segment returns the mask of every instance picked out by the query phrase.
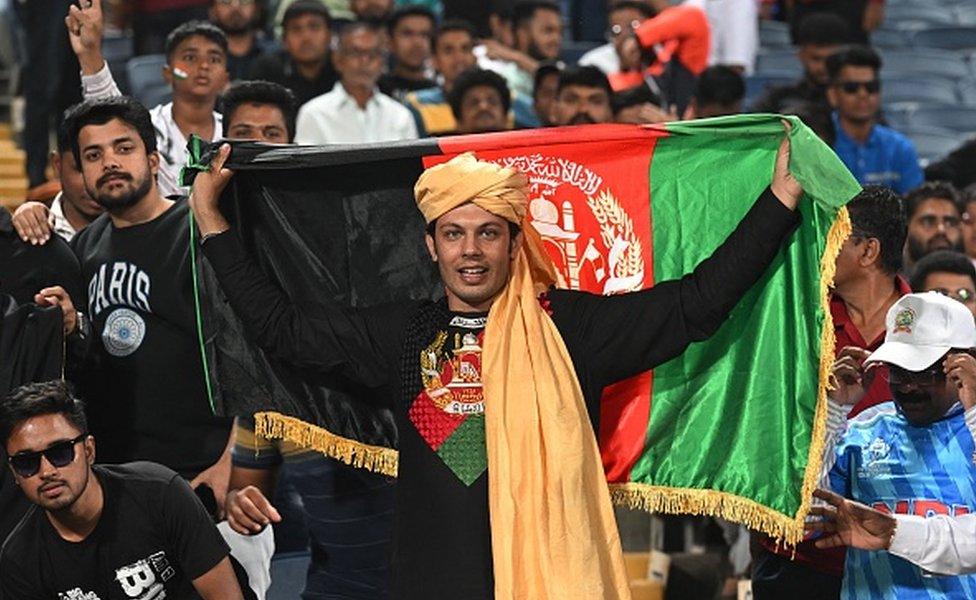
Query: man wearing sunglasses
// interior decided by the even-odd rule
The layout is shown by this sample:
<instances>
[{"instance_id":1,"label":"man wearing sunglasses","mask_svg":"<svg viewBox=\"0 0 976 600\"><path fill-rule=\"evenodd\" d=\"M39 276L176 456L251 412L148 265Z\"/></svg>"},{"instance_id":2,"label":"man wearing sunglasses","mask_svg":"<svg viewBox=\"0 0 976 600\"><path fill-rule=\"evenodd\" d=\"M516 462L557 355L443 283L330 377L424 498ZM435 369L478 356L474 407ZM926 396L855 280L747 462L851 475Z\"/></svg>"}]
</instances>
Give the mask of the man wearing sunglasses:
<instances>
[{"instance_id":1,"label":"man wearing sunglasses","mask_svg":"<svg viewBox=\"0 0 976 600\"><path fill-rule=\"evenodd\" d=\"M935 291L960 302L976 315L976 268L967 256L959 252L948 250L939 250L926 256L916 264L911 281L912 289L920 292L929 291Z\"/></svg>"},{"instance_id":2,"label":"man wearing sunglasses","mask_svg":"<svg viewBox=\"0 0 976 600\"><path fill-rule=\"evenodd\" d=\"M831 55L826 64L830 82L827 91L827 99L834 110L833 119L836 136L834 150L860 183L886 185L901 194L921 184L924 178L914 146L904 135L879 124L877 120L881 104L880 56L870 47L853 46Z\"/></svg>"},{"instance_id":3,"label":"man wearing sunglasses","mask_svg":"<svg viewBox=\"0 0 976 600\"><path fill-rule=\"evenodd\" d=\"M95 466L95 441L88 431L82 402L74 398L62 381L27 384L10 393L0 405L0 435L16 482L33 506L5 543L0 554L0 595L8 599L73 598L125 599L200 598L207 600L240 600L244 597L226 546L206 510L185 481L175 473L151 462L112 466Z\"/></svg>"},{"instance_id":4,"label":"man wearing sunglasses","mask_svg":"<svg viewBox=\"0 0 976 600\"><path fill-rule=\"evenodd\" d=\"M838 494L884 512L928 518L937 515L953 516L976 512L976 467L973 462L974 442L966 423L976 418L976 413L963 409L976 403L976 361L971 353L976 345L976 326L971 312L958 302L941 294L929 292L902 296L887 313L885 342L873 353L850 346L841 351L833 366L828 415L828 430L823 473L829 469L829 487ZM841 599L896 598L971 598L976 587L976 576L932 578L894 555L850 549L847 553ZM846 410L858 402L878 369L888 368L892 400L869 408L845 423Z\"/></svg>"}]
</instances>

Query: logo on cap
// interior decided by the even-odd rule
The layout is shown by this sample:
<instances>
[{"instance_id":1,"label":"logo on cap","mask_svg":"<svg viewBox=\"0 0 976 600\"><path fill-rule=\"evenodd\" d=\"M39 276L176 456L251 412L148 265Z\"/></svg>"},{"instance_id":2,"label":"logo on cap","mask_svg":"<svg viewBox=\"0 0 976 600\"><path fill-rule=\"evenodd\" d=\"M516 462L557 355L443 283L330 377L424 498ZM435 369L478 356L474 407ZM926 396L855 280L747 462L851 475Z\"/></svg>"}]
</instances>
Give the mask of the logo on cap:
<instances>
[{"instance_id":1,"label":"logo on cap","mask_svg":"<svg viewBox=\"0 0 976 600\"><path fill-rule=\"evenodd\" d=\"M894 322L894 328L892 333L897 333L902 332L910 334L912 331L912 326L916 319L916 312L910 308L904 308L896 314Z\"/></svg>"}]
</instances>

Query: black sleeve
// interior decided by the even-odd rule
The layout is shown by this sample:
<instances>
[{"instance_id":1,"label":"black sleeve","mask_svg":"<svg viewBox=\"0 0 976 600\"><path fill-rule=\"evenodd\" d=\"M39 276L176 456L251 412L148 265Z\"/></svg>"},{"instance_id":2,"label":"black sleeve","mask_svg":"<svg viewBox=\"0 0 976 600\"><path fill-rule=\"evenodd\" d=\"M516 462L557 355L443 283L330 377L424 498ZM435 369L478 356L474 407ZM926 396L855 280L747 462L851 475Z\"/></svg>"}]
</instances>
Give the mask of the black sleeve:
<instances>
[{"instance_id":1,"label":"black sleeve","mask_svg":"<svg viewBox=\"0 0 976 600\"><path fill-rule=\"evenodd\" d=\"M382 387L395 381L399 354L407 320L416 306L411 302L384 305L366 309L341 308L326 299L312 307L295 303L262 272L247 255L241 242L233 232L226 232L208 239L202 248L213 268L222 289L246 330L265 351L300 368L338 373L359 384L372 388Z\"/></svg>"},{"instance_id":2,"label":"black sleeve","mask_svg":"<svg viewBox=\"0 0 976 600\"><path fill-rule=\"evenodd\" d=\"M593 376L607 385L648 370L680 354L690 343L708 338L720 327L743 294L758 281L798 222L800 214L785 207L767 188L729 237L691 273L678 280L664 281L647 290L613 296L603 296L563 290L549 292L554 321L562 334L577 368L583 363Z\"/></svg>"},{"instance_id":3,"label":"black sleeve","mask_svg":"<svg viewBox=\"0 0 976 600\"><path fill-rule=\"evenodd\" d=\"M207 573L229 554L229 549L203 505L184 478L174 474L165 489L160 507L166 532L166 541L176 554L179 565L189 579L193 580Z\"/></svg>"},{"instance_id":4,"label":"black sleeve","mask_svg":"<svg viewBox=\"0 0 976 600\"><path fill-rule=\"evenodd\" d=\"M12 552L5 546L0 558L0 600L46 600L44 590L38 588L35 582L28 581L25 568L14 560ZM19 558L29 558L21 555Z\"/></svg>"}]
</instances>

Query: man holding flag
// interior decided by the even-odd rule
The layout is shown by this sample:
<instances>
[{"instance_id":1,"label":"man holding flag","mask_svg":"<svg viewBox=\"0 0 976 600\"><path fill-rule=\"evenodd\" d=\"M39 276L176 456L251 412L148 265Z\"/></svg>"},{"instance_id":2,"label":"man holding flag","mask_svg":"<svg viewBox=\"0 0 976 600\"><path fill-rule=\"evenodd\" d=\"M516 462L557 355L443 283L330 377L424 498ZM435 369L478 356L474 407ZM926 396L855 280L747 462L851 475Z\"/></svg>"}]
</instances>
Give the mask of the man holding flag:
<instances>
[{"instance_id":1,"label":"man holding flag","mask_svg":"<svg viewBox=\"0 0 976 600\"><path fill-rule=\"evenodd\" d=\"M203 249L226 296L254 340L271 354L304 370L337 374L377 390L393 412L399 435L399 462L392 590L397 598L629 598L620 545L591 421L598 420L600 396L605 386L656 367L716 331L745 292L760 278L800 219L795 211L802 189L789 171L789 144L784 138L776 157L772 182L724 243L689 275L645 290L608 297L552 288L557 277L536 230L526 224L528 182L524 174L465 154L423 172L415 187L416 202L427 223L426 245L440 272L447 300L347 309L328 303L322 312L291 301L254 263L216 203L233 173L224 167L231 148L221 147L208 172L197 173L190 202L204 240Z\"/></svg>"}]
</instances>

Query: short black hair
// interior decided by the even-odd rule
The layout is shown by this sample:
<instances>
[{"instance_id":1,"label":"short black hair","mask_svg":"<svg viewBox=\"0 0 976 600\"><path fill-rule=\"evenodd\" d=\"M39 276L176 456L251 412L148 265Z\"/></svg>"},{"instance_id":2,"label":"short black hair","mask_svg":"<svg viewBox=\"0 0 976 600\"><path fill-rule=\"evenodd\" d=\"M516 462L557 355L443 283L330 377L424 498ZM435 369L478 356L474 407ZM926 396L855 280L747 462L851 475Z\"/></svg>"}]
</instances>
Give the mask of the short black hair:
<instances>
[{"instance_id":1,"label":"short black hair","mask_svg":"<svg viewBox=\"0 0 976 600\"><path fill-rule=\"evenodd\" d=\"M436 51L439 41L445 34L453 32L465 32L471 37L472 41L477 40L477 35L473 26L468 21L461 19L449 19L442 22L437 28L434 33L432 43L432 52Z\"/></svg>"},{"instance_id":2,"label":"short black hair","mask_svg":"<svg viewBox=\"0 0 976 600\"><path fill-rule=\"evenodd\" d=\"M660 99L644 82L639 85L613 93L611 97L611 105L614 115L627 108L637 105L641 105L649 103L659 107Z\"/></svg>"},{"instance_id":3,"label":"short black hair","mask_svg":"<svg viewBox=\"0 0 976 600\"><path fill-rule=\"evenodd\" d=\"M830 55L826 61L826 68L831 82L836 82L842 70L847 66L864 67L868 67L875 71L876 74L881 70L882 62L880 55L872 48L865 46L856 45L846 47Z\"/></svg>"},{"instance_id":4,"label":"short black hair","mask_svg":"<svg viewBox=\"0 0 976 600\"><path fill-rule=\"evenodd\" d=\"M564 69L560 74L557 90L557 94L561 92L565 87L572 86L592 87L601 88L607 92L608 98L612 96L613 92L609 81L605 73L595 66L577 66Z\"/></svg>"},{"instance_id":5,"label":"short black hair","mask_svg":"<svg viewBox=\"0 0 976 600\"><path fill-rule=\"evenodd\" d=\"M52 381L30 383L14 389L0 402L0 438L5 449L13 430L21 423L33 417L52 414L60 414L82 434L88 433L88 425L83 402L74 396L68 384L60 379Z\"/></svg>"},{"instance_id":6,"label":"short black hair","mask_svg":"<svg viewBox=\"0 0 976 600\"><path fill-rule=\"evenodd\" d=\"M656 12L653 7L651 7L649 3L636 0L618 0L612 3L607 11L608 18L610 14L619 10L633 10L639 12L645 20L654 16L655 16Z\"/></svg>"},{"instance_id":7,"label":"short black hair","mask_svg":"<svg viewBox=\"0 0 976 600\"><path fill-rule=\"evenodd\" d=\"M852 39L850 27L847 21L835 13L831 12L814 12L802 18L797 29L795 42L797 46L838 46L852 43Z\"/></svg>"},{"instance_id":8,"label":"short black hair","mask_svg":"<svg viewBox=\"0 0 976 600\"><path fill-rule=\"evenodd\" d=\"M318 0L297 0L288 6L283 15L281 24L283 32L287 27L289 22L302 16L309 15L314 15L322 17L330 31L333 27L333 20L326 6Z\"/></svg>"},{"instance_id":9,"label":"short black hair","mask_svg":"<svg viewBox=\"0 0 976 600\"><path fill-rule=\"evenodd\" d=\"M743 77L736 71L726 66L719 65L706 68L700 75L696 84L695 97L698 105L716 105L724 107L730 107L742 101L745 96L745 83Z\"/></svg>"},{"instance_id":10,"label":"short black hair","mask_svg":"<svg viewBox=\"0 0 976 600\"><path fill-rule=\"evenodd\" d=\"M511 107L511 93L504 78L493 71L481 69L476 67L462 72L457 78L451 91L448 96L448 101L455 119L460 122L463 101L465 94L474 87L487 86L494 88L500 96L504 113L508 113Z\"/></svg>"},{"instance_id":11,"label":"short black hair","mask_svg":"<svg viewBox=\"0 0 976 600\"><path fill-rule=\"evenodd\" d=\"M868 185L847 204L852 226L852 237L874 238L880 241L880 261L882 269L887 273L895 275L902 267L903 250L907 234L907 227L899 196L888 187L877 185Z\"/></svg>"},{"instance_id":12,"label":"short black hair","mask_svg":"<svg viewBox=\"0 0 976 600\"><path fill-rule=\"evenodd\" d=\"M911 290L923 291L927 277L931 274L941 272L957 274L969 277L976 287L976 268L968 257L960 252L949 250L937 250L926 255L915 264L910 281Z\"/></svg>"},{"instance_id":13,"label":"short black hair","mask_svg":"<svg viewBox=\"0 0 976 600\"><path fill-rule=\"evenodd\" d=\"M437 21L435 14L429 9L423 6L414 4L408 4L400 7L394 12L386 24L387 32L392 36L395 29L402 20L409 17L417 16L427 18L431 23L432 27L436 27Z\"/></svg>"},{"instance_id":14,"label":"short black hair","mask_svg":"<svg viewBox=\"0 0 976 600\"><path fill-rule=\"evenodd\" d=\"M561 10L558 4L549 0L520 0L513 5L512 14L513 27L518 28L528 24L536 15L537 11L544 10L551 11L561 15Z\"/></svg>"},{"instance_id":15,"label":"short black hair","mask_svg":"<svg viewBox=\"0 0 976 600\"><path fill-rule=\"evenodd\" d=\"M556 61L548 60L540 62L539 66L536 71L533 78L533 98L537 97L537 91L545 78L552 75L559 75L565 66L561 61Z\"/></svg>"},{"instance_id":16,"label":"short black hair","mask_svg":"<svg viewBox=\"0 0 976 600\"><path fill-rule=\"evenodd\" d=\"M279 84L265 81L255 80L253 81L239 81L232 84L223 95L220 103L224 126L225 130L229 128L232 115L238 107L244 104L261 104L275 106L280 110L285 120L289 143L294 139L298 107L298 103L295 96L291 90Z\"/></svg>"},{"instance_id":17,"label":"short black hair","mask_svg":"<svg viewBox=\"0 0 976 600\"><path fill-rule=\"evenodd\" d=\"M929 199L942 199L950 202L955 205L960 214L965 210L962 204L960 195L956 188L951 183L944 181L929 181L905 193L904 198L904 202L906 221L910 221L922 203Z\"/></svg>"},{"instance_id":18,"label":"short black hair","mask_svg":"<svg viewBox=\"0 0 976 600\"><path fill-rule=\"evenodd\" d=\"M74 108L79 105L76 104L69 107L62 113L62 117L57 126L56 131L56 141L58 155L72 150L72 140L68 118Z\"/></svg>"},{"instance_id":19,"label":"short black hair","mask_svg":"<svg viewBox=\"0 0 976 600\"><path fill-rule=\"evenodd\" d=\"M385 53L386 47L383 36L385 35L380 23L368 20L357 20L345 24L338 33L337 40L337 48L343 47L344 41L351 35L361 32L370 33L380 37L381 44L381 48Z\"/></svg>"},{"instance_id":20,"label":"short black hair","mask_svg":"<svg viewBox=\"0 0 976 600\"><path fill-rule=\"evenodd\" d=\"M219 46L225 56L228 54L228 44L226 36L222 30L214 24L207 21L198 20L194 20L181 24L170 32L165 41L164 52L168 63L172 58L173 54L181 43L187 39L196 36L202 37L210 41Z\"/></svg>"},{"instance_id":21,"label":"short black hair","mask_svg":"<svg viewBox=\"0 0 976 600\"><path fill-rule=\"evenodd\" d=\"M67 133L75 160L80 168L81 162L79 143L79 134L82 128L88 125L103 125L114 119L118 119L136 130L146 149L147 155L156 151L156 137L149 111L141 104L131 97L121 96L83 101L66 111Z\"/></svg>"}]
</instances>

